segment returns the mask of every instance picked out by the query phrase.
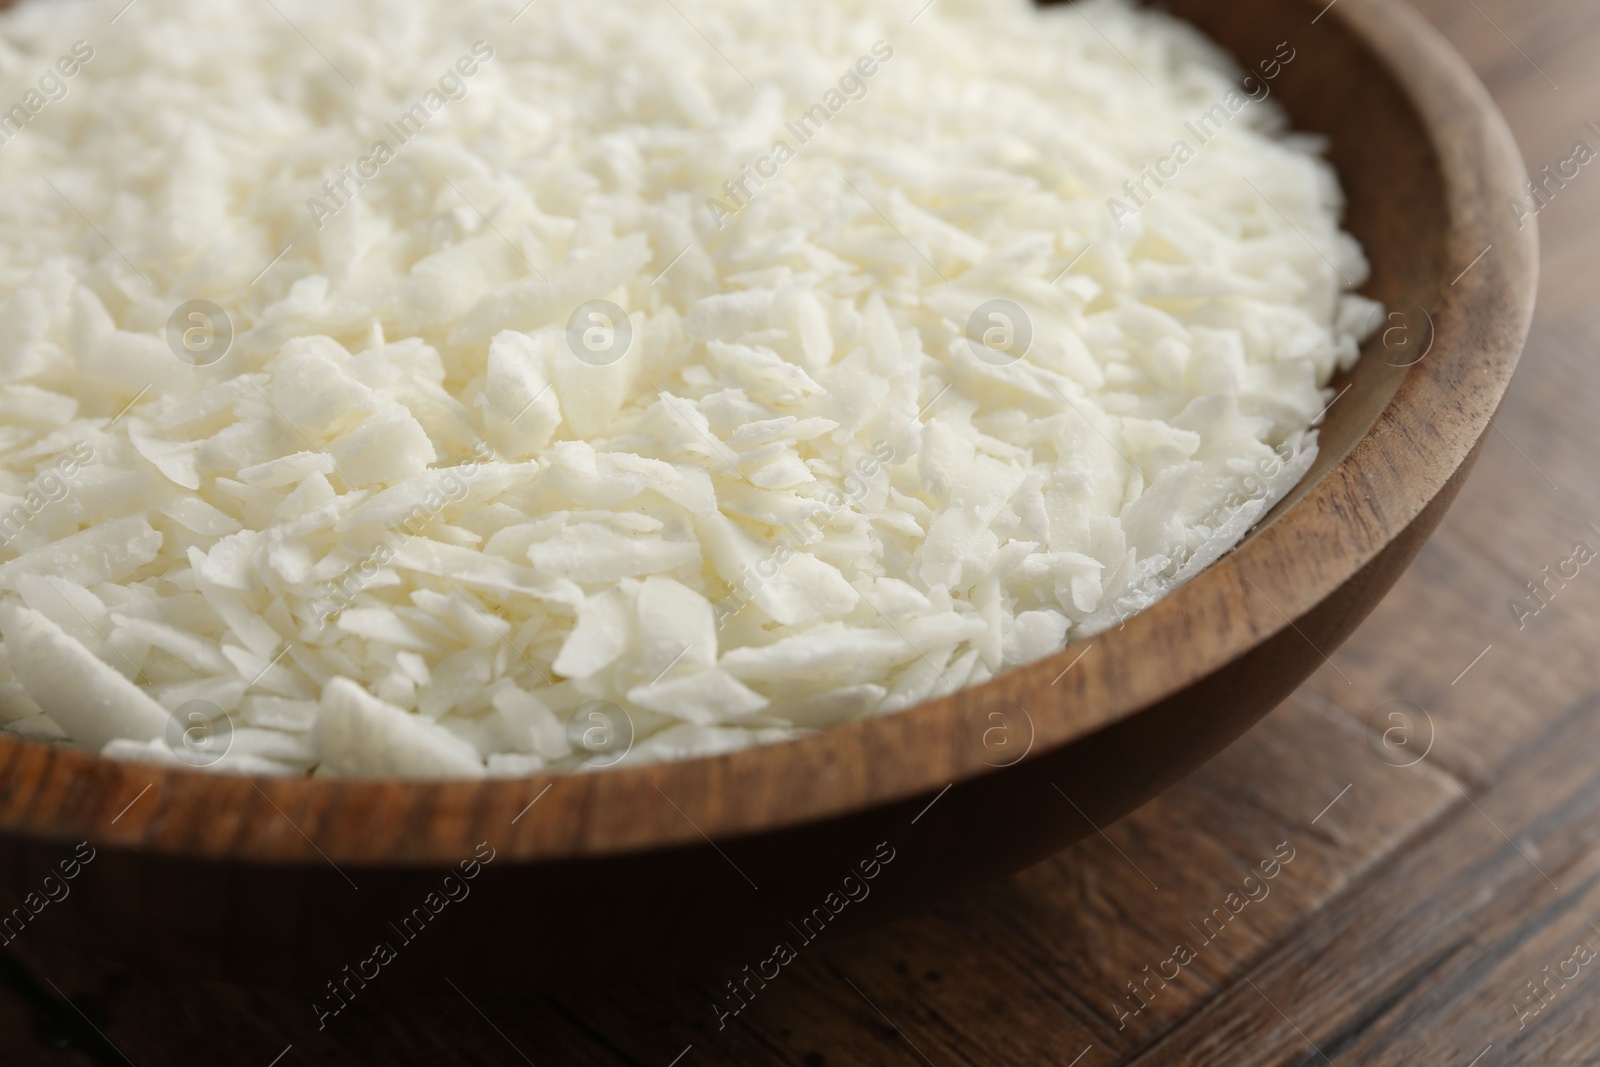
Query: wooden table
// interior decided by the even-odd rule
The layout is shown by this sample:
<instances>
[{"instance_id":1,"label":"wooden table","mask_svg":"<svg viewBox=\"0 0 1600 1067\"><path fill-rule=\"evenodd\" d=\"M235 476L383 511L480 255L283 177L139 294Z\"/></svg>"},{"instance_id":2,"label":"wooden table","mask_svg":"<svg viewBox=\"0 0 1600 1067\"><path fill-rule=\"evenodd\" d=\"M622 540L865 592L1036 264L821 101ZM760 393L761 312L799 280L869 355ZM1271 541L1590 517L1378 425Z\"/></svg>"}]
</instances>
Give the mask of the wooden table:
<instances>
[{"instance_id":1,"label":"wooden table","mask_svg":"<svg viewBox=\"0 0 1600 1067\"><path fill-rule=\"evenodd\" d=\"M1600 557L1567 580L1552 578L1580 541L1600 553L1600 300L1600 165L1561 189L1541 215L1545 279L1525 363L1472 479L1438 534L1379 610L1293 698L1211 765L1121 823L1022 875L851 942L820 939L720 1030L706 988L634 989L515 1002L483 995L466 975L435 1004L397 1010L360 1000L320 1032L304 998L207 984L149 980L96 961L41 954L24 936L0 955L0 1064L277 1065L356 1063L641 1065L878 1065L1435 1064L1449 1066L1600 1064ZM1579 139L1599 150L1600 9L1592 0L1422 0L1421 7L1479 70L1517 133L1531 172L1566 159ZM1545 605L1528 595L1527 582L1543 583Z\"/></svg>"}]
</instances>

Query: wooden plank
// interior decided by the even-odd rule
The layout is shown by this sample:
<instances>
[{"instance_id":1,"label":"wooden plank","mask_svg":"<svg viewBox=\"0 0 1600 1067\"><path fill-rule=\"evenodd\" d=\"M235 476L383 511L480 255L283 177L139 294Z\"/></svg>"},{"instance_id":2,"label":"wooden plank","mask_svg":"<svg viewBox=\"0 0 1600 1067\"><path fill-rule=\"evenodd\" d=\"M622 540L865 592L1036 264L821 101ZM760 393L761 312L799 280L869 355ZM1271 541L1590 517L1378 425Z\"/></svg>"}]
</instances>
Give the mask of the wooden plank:
<instances>
[{"instance_id":1,"label":"wooden plank","mask_svg":"<svg viewBox=\"0 0 1600 1067\"><path fill-rule=\"evenodd\" d=\"M1547 733L1527 744L1506 781L1478 797L1463 792L1440 826L1372 871L1357 890L1336 901L1133 1063L1251 1066L1322 1057L1360 1064L1466 1063L1492 1043L1496 1052L1484 1065L1590 1063L1600 1059L1600 1034L1595 1011L1600 995L1600 930L1589 925L1600 912L1600 798L1592 755L1600 744L1600 715L1588 700ZM1573 956L1579 943L1596 953L1596 962L1576 969L1581 981L1550 987L1548 997L1535 1001L1528 985ZM1540 1014L1520 1019L1536 1004Z\"/></svg>"},{"instance_id":2,"label":"wooden plank","mask_svg":"<svg viewBox=\"0 0 1600 1067\"><path fill-rule=\"evenodd\" d=\"M603 1036L570 1024L554 1005L540 1000L511 1006L468 993L469 999L445 987L438 998L400 1005L360 999L320 1030L307 998L272 990L252 990L226 984L137 976L118 966L60 951L38 956L20 941L10 950L21 976L0 968L0 1020L17 1024L4 1030L4 1064L179 1064L196 1067L270 1064L282 1054L281 1065L369 1063L378 1052L389 1062L424 1063L455 1067L534 1062L614 1067L631 1062L607 1053ZM71 1005L53 996L53 989L72 999Z\"/></svg>"},{"instance_id":3,"label":"wooden plank","mask_svg":"<svg viewBox=\"0 0 1600 1067\"><path fill-rule=\"evenodd\" d=\"M1366 732L1338 713L1292 701L1203 771L1116 826L1028 872L923 917L892 926L793 965L725 1030L716 1030L707 990L673 999L677 1013L658 1008L654 1016L678 1036L678 1047L694 1041L696 1063L826 1063L901 1064L918 1049L937 1063L1066 1063L1088 1048L1097 1064L1140 1047L1201 1003L1302 918L1450 803L1456 794L1450 778L1430 766L1399 770L1377 757ZM1160 968L1180 942L1196 952L1175 982L1143 984L1149 1007L1140 1008L1126 987ZM628 1003L616 1001L573 1004L597 1028L629 1011ZM1260 880L1258 868L1284 843L1295 858L1270 881ZM656 1035L624 1047L641 1063L660 1058L663 1041ZM1239 917L1226 922L1232 892ZM1250 885L1261 900L1244 903Z\"/></svg>"}]
</instances>

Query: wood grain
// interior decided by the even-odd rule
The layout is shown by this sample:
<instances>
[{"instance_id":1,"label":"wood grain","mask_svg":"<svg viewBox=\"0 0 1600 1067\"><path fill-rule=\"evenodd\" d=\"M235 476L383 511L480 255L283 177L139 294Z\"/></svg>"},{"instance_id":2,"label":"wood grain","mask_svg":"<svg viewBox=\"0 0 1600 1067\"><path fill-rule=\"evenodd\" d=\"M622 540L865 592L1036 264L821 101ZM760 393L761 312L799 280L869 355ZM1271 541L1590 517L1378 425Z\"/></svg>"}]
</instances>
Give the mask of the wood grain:
<instances>
[{"instance_id":1,"label":"wood grain","mask_svg":"<svg viewBox=\"0 0 1600 1067\"><path fill-rule=\"evenodd\" d=\"M1541 217L1545 283L1523 367L1457 505L1388 598L1297 694L1220 757L1131 816L1020 875L859 937L820 941L725 1030L717 1031L706 988L677 983L535 998L489 998L464 974L435 1001L398 1009L362 1001L318 1032L305 998L233 986L144 977L19 937L0 959L0 1060L8 1064L268 1064L292 1044L279 1065L364 1063L641 1065L704 1065L1052 1065L1237 1063L1324 1064L1301 1031L1335 1064L1568 1065L1600 1063L1599 986L1573 985L1521 1029L1510 1000L1584 939L1600 949L1600 921L1595 698L1600 695L1600 573L1587 571L1525 630L1517 630L1505 603L1559 551L1578 522L1600 518L1593 457L1600 453L1600 311L1591 294L1600 259L1600 172L1569 188ZM1484 77L1517 133L1532 170L1562 155L1596 109L1600 11L1585 0L1422 0L1419 6ZM1286 839L1300 850L1265 901L1245 907L1222 940L1119 1032L1107 989L1163 959L1189 922L1217 904L1266 847ZM1436 744L1420 765L1402 770L1371 720L1392 699L1413 699L1434 717ZM580 909L573 923L606 921Z\"/></svg>"}]
</instances>

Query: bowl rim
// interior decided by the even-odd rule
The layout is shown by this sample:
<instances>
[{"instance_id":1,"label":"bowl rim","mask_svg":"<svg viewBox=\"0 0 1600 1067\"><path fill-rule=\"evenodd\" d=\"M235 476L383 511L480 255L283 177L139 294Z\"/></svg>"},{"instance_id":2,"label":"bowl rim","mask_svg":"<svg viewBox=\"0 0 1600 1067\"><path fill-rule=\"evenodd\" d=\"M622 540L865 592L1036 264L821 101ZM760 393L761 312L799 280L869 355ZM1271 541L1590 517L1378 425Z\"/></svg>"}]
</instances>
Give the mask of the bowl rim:
<instances>
[{"instance_id":1,"label":"bowl rim","mask_svg":"<svg viewBox=\"0 0 1600 1067\"><path fill-rule=\"evenodd\" d=\"M1504 120L1475 74L1435 29L1406 4L1347 0L1319 14L1337 20L1377 58L1409 98L1439 157L1469 164L1441 169L1447 215L1446 262L1467 270L1445 294L1432 353L1406 373L1393 397L1346 456L1233 552L1119 627L985 683L892 715L834 727L804 738L718 755L588 773L441 781L289 779L223 775L108 760L87 752L0 735L0 836L74 842L201 861L406 867L448 864L470 855L481 838L513 862L550 862L688 846L804 825L938 794L952 785L997 771L978 746L962 743L987 708L1057 685L1061 699L1031 715L1031 759L1133 716L1281 632L1359 572L1406 528L1472 458L1504 396L1531 321L1538 270L1536 229L1517 230L1498 198L1527 181L1521 155ZM1386 447L1412 447L1420 457L1405 482L1382 477ZM1327 522L1363 525L1365 538L1326 538ZM1322 550L1309 556L1295 547L1321 528ZM1179 640L1205 626L1209 641ZM1295 557L1292 571L1273 563Z\"/></svg>"}]
</instances>

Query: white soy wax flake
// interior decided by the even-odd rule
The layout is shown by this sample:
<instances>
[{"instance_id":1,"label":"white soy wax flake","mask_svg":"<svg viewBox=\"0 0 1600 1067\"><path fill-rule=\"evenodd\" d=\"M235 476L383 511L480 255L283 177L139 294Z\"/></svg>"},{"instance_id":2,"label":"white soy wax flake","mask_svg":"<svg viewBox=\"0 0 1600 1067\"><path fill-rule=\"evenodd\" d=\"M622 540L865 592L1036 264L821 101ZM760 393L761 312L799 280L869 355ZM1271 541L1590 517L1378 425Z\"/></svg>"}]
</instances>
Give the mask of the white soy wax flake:
<instances>
[{"instance_id":1,"label":"white soy wax flake","mask_svg":"<svg viewBox=\"0 0 1600 1067\"><path fill-rule=\"evenodd\" d=\"M1218 559L1308 471L1317 454L1316 425L1384 310L1353 292L1368 276L1361 248L1340 228L1341 192L1316 140L1292 134L1271 90L1297 43L1236 63L1190 28L1128 0L967 0L930 5L907 33L903 0L819 0L803 16L758 0L702 0L704 20L739 27L710 59L695 25L658 0L490 0L487 7L378 0L142 0L107 39L104 11L87 3L24 0L0 13L0 33L17 56L50 56L77 40L48 116L0 136L0 728L105 754L209 771L420 778L524 775L729 752L908 707L1045 656L1124 619ZM1028 709L996 709L970 742L977 756L1002 767L1028 753ZM1384 336L1395 365L1418 362L1427 340ZM209 46L174 64L175 39ZM184 116L177 140L153 116Z\"/></svg>"}]
</instances>

